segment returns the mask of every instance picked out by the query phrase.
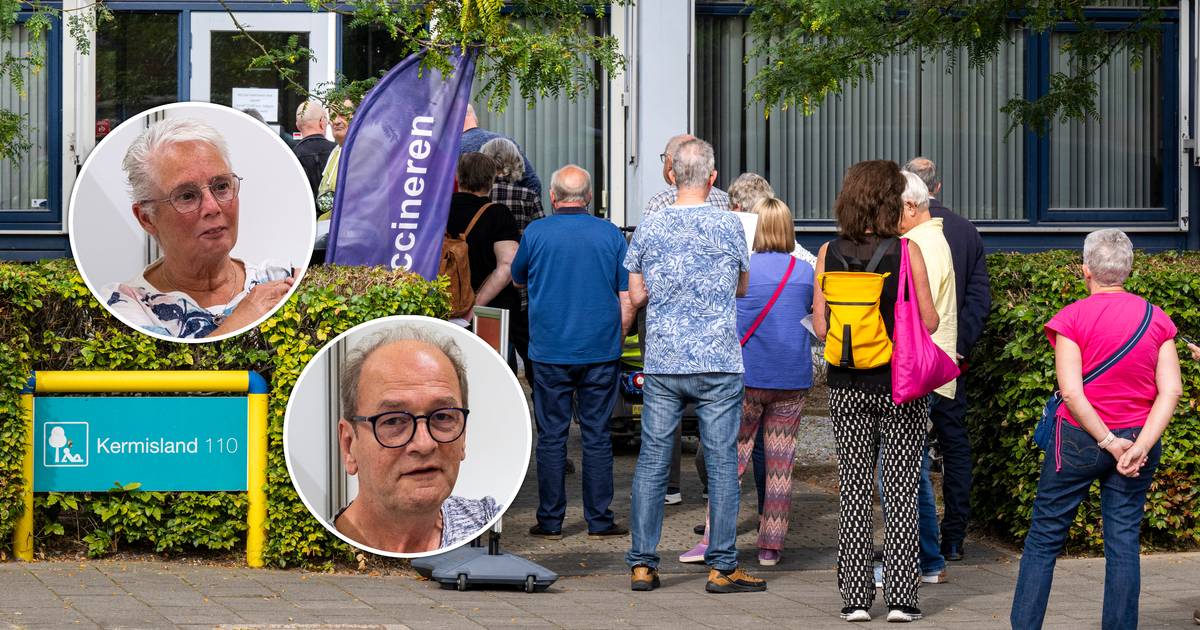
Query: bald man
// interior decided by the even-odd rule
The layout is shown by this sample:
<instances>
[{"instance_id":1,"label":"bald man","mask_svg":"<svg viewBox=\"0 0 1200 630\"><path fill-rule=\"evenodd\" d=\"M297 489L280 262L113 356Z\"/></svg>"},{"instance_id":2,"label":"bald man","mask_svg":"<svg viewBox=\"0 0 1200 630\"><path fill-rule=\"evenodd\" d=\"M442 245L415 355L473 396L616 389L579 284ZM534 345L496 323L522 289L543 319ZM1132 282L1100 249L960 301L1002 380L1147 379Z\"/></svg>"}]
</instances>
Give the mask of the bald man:
<instances>
[{"instance_id":1,"label":"bald man","mask_svg":"<svg viewBox=\"0 0 1200 630\"><path fill-rule=\"evenodd\" d=\"M657 211L675 204L678 191L671 178L672 166L672 156L683 143L697 138L689 134L680 134L669 139L663 153L659 156L663 166L662 174L664 181L668 184L668 188L654 195L647 203L642 218L644 220ZM724 191L714 186L710 189L707 199L707 204L723 210L731 210L730 196Z\"/></svg>"},{"instance_id":2,"label":"bald man","mask_svg":"<svg viewBox=\"0 0 1200 630\"><path fill-rule=\"evenodd\" d=\"M481 128L474 108L472 104L468 104L464 123L460 149L460 154L471 152L480 152L484 144L495 138L505 138L516 144L524 162L524 175L518 184L532 190L540 196L542 192L542 185L534 167L526 155L521 145L512 138L505 135Z\"/></svg>"},{"instance_id":3,"label":"bald man","mask_svg":"<svg viewBox=\"0 0 1200 630\"><path fill-rule=\"evenodd\" d=\"M385 328L349 351L339 384L344 416L337 421L337 437L345 469L358 480L358 496L333 519L338 532L360 545L395 553L417 553L437 550L476 536L503 510L491 496L475 500L452 495L465 454L468 408L466 367L461 351L453 339L402 324Z\"/></svg>"},{"instance_id":4,"label":"bald man","mask_svg":"<svg viewBox=\"0 0 1200 630\"><path fill-rule=\"evenodd\" d=\"M581 480L584 517L591 538L625 536L629 530L617 524L609 507L613 496L613 460L608 421L617 390L622 339L635 314L628 296L628 273L622 265L627 249L625 240L613 223L593 216L588 210L592 200L591 179L586 170L570 164L552 174L550 195L555 214L527 226L510 271L515 285L528 287L530 332L528 352L532 369L533 400L538 429L536 457L539 498L536 523L528 530L534 537L561 539L566 506L565 480L566 444L573 413L579 419L583 451Z\"/></svg>"}]
</instances>

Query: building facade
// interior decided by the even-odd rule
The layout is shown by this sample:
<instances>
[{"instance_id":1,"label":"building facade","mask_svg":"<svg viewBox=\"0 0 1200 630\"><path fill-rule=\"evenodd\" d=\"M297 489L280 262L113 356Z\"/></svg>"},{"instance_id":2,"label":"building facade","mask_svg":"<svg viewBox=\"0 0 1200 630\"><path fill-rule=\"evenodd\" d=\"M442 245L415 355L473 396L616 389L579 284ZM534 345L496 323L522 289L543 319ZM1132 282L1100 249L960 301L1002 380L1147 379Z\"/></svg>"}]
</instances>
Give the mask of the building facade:
<instances>
[{"instance_id":1,"label":"building facade","mask_svg":"<svg viewBox=\"0 0 1200 630\"><path fill-rule=\"evenodd\" d=\"M998 110L1013 95L1038 96L1066 63L1057 48L1072 27L1065 23L1049 34L1025 33L1014 23L1011 39L982 73L968 68L965 57L897 55L876 68L875 78L830 99L809 116L793 110L764 113L747 88L760 60L743 61L750 46L745 4L731 1L657 0L613 9L590 23L593 32L613 34L629 61L624 71L578 99L542 98L531 109L516 95L502 114L479 111L483 126L509 134L521 143L543 176L569 161L593 171L597 189L597 209L619 225L638 225L645 200L664 187L659 156L668 137L687 130L714 143L722 187L744 170L764 174L795 213L798 239L811 248L832 236L831 207L845 169L858 160L880 158L901 162L920 154L937 161L945 180L943 201L977 223L990 249L1080 248L1083 234L1100 226L1120 226L1145 250L1200 249L1200 169L1195 145L1197 45L1195 1L1186 0L1164 11L1159 45L1148 51L1141 69L1116 56L1098 75L1100 120L1058 123L1045 135L1008 130L1008 118ZM220 3L205 0L145 1L108 1L114 17L90 36L88 54L80 54L68 28L57 22L44 43L46 66L21 92L0 85L0 106L29 116L31 149L20 160L0 161L0 259L31 260L69 255L69 201L78 169L111 129L134 114L164 103L193 100L256 108L287 137L294 129L293 114L301 98L270 70L246 68L255 54ZM263 0L228 2L238 20L268 46L295 37L314 52L314 59L296 64L297 81L316 92L340 74L356 80L374 75L400 61L386 33L351 26L341 15ZM1098 7L1089 11L1105 29L1117 29L1136 17L1138 9ZM11 38L0 41L0 54L26 55L39 49L20 22ZM87 6L90 0L70 0L55 4L70 12Z\"/></svg>"}]
</instances>

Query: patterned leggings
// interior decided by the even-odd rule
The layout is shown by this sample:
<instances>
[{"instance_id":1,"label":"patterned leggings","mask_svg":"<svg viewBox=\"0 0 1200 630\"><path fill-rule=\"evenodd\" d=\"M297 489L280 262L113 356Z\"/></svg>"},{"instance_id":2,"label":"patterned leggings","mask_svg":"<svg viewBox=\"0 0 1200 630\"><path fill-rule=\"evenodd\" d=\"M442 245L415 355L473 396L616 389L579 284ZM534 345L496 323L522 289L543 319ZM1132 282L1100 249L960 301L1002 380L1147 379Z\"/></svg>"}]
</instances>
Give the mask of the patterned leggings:
<instances>
[{"instance_id":1,"label":"patterned leggings","mask_svg":"<svg viewBox=\"0 0 1200 630\"><path fill-rule=\"evenodd\" d=\"M739 479L747 467L752 454L756 435L760 424L764 424L764 441L767 474L765 499L760 521L757 545L759 549L782 550L789 523L792 493L792 474L795 463L796 437L803 407L808 390L774 390L746 387L742 410L742 418L738 438L738 473ZM702 543L708 544L707 533Z\"/></svg>"},{"instance_id":2,"label":"patterned leggings","mask_svg":"<svg viewBox=\"0 0 1200 630\"><path fill-rule=\"evenodd\" d=\"M840 487L840 514L838 564L838 585L845 606L870 608L875 595L872 562L873 550L873 484L876 462L881 451L883 460L882 485L888 509L885 515L884 556L884 599L888 606L918 604L919 566L919 543L917 498L926 426L929 418L928 396L897 406L888 393L869 393L856 389L830 387L830 408L837 444Z\"/></svg>"}]
</instances>

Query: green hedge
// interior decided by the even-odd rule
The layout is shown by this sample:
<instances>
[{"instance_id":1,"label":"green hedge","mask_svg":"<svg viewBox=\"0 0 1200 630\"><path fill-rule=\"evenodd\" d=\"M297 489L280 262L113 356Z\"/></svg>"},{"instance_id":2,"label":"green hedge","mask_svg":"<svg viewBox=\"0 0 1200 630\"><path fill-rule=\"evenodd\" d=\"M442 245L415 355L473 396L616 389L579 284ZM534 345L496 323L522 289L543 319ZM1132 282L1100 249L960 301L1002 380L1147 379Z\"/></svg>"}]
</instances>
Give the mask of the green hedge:
<instances>
[{"instance_id":1,"label":"green hedge","mask_svg":"<svg viewBox=\"0 0 1200 630\"><path fill-rule=\"evenodd\" d=\"M1058 251L1028 255L996 254L988 257L993 303L985 334L972 353L969 381L971 438L976 462L973 496L973 520L991 525L1001 533L1021 541L1028 529L1042 455L1030 439L1046 399L1056 388L1053 353L1042 328L1061 307L1086 296L1079 253ZM1145 544L1158 548L1181 548L1200 542L1200 418L1200 369L1180 342L1184 395L1163 440L1163 458L1149 492L1142 539ZM1138 254L1126 288L1161 307L1173 319L1180 332L1194 338L1200 336L1200 253ZM1079 511L1068 542L1072 550L1102 551L1102 536L1098 484Z\"/></svg>"},{"instance_id":2,"label":"green hedge","mask_svg":"<svg viewBox=\"0 0 1200 630\"><path fill-rule=\"evenodd\" d=\"M208 344L182 344L159 341L125 327L97 303L68 259L38 264L0 264L0 552L11 553L11 533L20 514L21 460L25 442L18 396L31 370L80 370L253 369L270 383L267 536L264 560L273 566L317 566L352 557L351 548L330 535L307 511L290 484L282 449L282 428L287 399L299 374L317 350L336 335L360 323L388 315L411 314L444 317L449 307L444 281L431 283L411 274L353 267L312 267L288 302L257 329L224 341ZM35 509L35 545L66 535L84 541L91 556L103 555L129 544L163 553L240 549L244 544L246 501L244 493L178 493L120 491L105 493L37 494Z\"/></svg>"}]
</instances>

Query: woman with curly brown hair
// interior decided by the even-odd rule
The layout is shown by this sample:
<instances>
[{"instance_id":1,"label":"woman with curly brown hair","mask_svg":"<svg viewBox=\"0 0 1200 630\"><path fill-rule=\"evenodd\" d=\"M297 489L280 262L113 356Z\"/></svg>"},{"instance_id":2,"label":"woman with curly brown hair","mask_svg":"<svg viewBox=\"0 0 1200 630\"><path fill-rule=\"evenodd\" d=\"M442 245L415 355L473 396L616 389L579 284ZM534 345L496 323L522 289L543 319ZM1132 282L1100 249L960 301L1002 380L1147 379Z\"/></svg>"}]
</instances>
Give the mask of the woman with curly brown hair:
<instances>
[{"instance_id":1,"label":"woman with curly brown hair","mask_svg":"<svg viewBox=\"0 0 1200 630\"><path fill-rule=\"evenodd\" d=\"M820 247L813 310L815 335L830 342L843 360L828 365L829 404L837 442L840 485L838 582L844 605L840 616L847 621L869 621L875 590L872 568L873 544L873 492L876 464L882 453L885 512L884 599L889 609L888 622L907 622L921 618L916 590L920 580L917 496L929 412L927 396L898 406L892 401L890 354L894 333L894 311L900 284L901 242L898 238L905 180L894 161L876 160L857 163L848 169L834 208L839 237ZM836 272L861 272L857 279L882 276L882 289L871 295L860 293L859 301L837 302L857 309L875 304L887 336L884 340L878 327L872 339L860 328L857 338L840 328L830 331L832 288L843 277ZM931 333L939 324L920 248L913 242L907 242L910 267L922 321ZM878 348L863 357L860 348L870 342Z\"/></svg>"}]
</instances>

